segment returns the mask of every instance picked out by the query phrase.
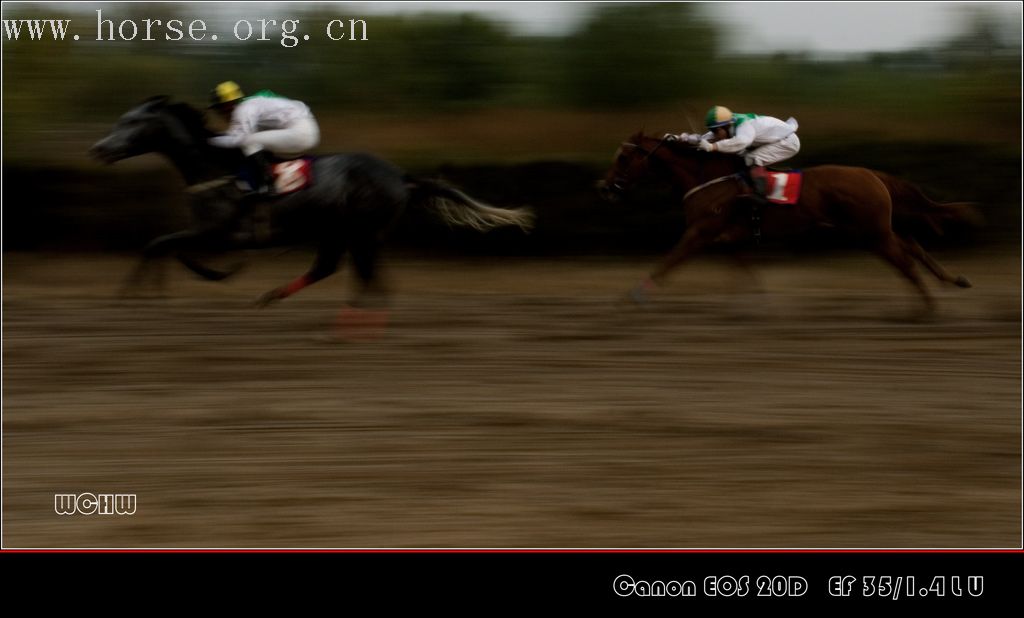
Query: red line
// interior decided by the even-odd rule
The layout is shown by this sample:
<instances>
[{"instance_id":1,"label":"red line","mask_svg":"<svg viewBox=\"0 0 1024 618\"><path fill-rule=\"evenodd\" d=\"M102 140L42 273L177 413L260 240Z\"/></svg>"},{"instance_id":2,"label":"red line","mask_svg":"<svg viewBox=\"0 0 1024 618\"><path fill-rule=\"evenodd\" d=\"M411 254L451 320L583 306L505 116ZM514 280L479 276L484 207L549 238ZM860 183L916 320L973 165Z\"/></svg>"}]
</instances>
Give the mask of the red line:
<instances>
[{"instance_id":1,"label":"red line","mask_svg":"<svg viewBox=\"0 0 1024 618\"><path fill-rule=\"evenodd\" d=\"M1024 553L1022 549L950 550L773 550L641 550L619 549L602 550L596 549L570 550L542 549L387 549L380 550L358 549L98 549L3 549L2 553L241 553L338 553L361 554L1003 554Z\"/></svg>"}]
</instances>

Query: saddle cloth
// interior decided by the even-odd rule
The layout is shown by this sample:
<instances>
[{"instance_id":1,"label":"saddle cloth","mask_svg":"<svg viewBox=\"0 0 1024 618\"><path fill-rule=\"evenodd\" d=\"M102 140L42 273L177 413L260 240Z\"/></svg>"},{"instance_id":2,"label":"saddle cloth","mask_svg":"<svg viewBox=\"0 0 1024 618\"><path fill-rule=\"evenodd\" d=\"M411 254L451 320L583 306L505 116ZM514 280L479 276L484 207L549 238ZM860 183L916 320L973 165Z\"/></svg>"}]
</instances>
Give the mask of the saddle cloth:
<instances>
[{"instance_id":1,"label":"saddle cloth","mask_svg":"<svg viewBox=\"0 0 1024 618\"><path fill-rule=\"evenodd\" d=\"M278 162L271 165L271 169L274 179L274 194L279 195L295 192L313 184L312 164L315 158L309 156Z\"/></svg>"},{"instance_id":2,"label":"saddle cloth","mask_svg":"<svg viewBox=\"0 0 1024 618\"><path fill-rule=\"evenodd\" d=\"M794 204L799 200L802 182L802 172L798 170L783 171L779 170L772 170L759 166L751 169L751 176L755 184L754 190L766 198L769 202L781 204Z\"/></svg>"}]
</instances>

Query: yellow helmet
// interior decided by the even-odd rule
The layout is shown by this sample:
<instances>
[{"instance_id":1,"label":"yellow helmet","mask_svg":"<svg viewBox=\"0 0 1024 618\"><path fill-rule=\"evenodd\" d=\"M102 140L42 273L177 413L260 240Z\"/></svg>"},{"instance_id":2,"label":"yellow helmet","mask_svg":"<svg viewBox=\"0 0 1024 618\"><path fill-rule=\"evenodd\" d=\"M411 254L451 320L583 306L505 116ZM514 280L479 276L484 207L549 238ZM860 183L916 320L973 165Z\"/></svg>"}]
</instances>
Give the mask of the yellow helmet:
<instances>
[{"instance_id":1,"label":"yellow helmet","mask_svg":"<svg viewBox=\"0 0 1024 618\"><path fill-rule=\"evenodd\" d=\"M706 127L710 129L725 126L731 124L733 121L733 113L727 108L723 106L715 106L708 110L706 117Z\"/></svg>"},{"instance_id":2,"label":"yellow helmet","mask_svg":"<svg viewBox=\"0 0 1024 618\"><path fill-rule=\"evenodd\" d=\"M230 81L226 81L217 85L213 91L211 96L212 102L212 106L216 106L237 101L244 98L244 94L236 82Z\"/></svg>"}]
</instances>

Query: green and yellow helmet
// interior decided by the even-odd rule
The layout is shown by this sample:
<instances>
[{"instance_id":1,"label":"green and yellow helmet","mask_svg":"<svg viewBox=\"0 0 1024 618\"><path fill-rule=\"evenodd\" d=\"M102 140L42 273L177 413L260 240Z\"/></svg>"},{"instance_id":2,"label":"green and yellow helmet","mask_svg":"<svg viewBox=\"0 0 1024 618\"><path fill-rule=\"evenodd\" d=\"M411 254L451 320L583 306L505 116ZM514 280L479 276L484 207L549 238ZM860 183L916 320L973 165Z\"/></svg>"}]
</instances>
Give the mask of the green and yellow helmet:
<instances>
[{"instance_id":1,"label":"green and yellow helmet","mask_svg":"<svg viewBox=\"0 0 1024 618\"><path fill-rule=\"evenodd\" d=\"M712 129L729 125L734 122L734 116L732 111L723 106L714 106L707 111L706 118L706 128Z\"/></svg>"},{"instance_id":2,"label":"green and yellow helmet","mask_svg":"<svg viewBox=\"0 0 1024 618\"><path fill-rule=\"evenodd\" d=\"M211 93L211 107L214 107L241 100L245 96L238 84L232 81L226 81L217 85Z\"/></svg>"}]
</instances>

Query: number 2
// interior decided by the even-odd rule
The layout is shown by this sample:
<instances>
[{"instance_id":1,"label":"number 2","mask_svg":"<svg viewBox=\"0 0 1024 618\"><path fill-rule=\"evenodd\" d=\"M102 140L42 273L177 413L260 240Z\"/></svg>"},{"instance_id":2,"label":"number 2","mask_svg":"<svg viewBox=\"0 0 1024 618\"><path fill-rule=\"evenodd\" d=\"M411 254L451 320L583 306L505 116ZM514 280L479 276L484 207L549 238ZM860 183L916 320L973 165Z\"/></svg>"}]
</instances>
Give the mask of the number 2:
<instances>
[{"instance_id":1,"label":"number 2","mask_svg":"<svg viewBox=\"0 0 1024 618\"><path fill-rule=\"evenodd\" d=\"M302 172L304 165L304 161L300 160L294 160L281 163L276 166L275 170L278 175L276 181L276 191L279 193L286 193L302 187L304 180L304 176Z\"/></svg>"}]
</instances>

